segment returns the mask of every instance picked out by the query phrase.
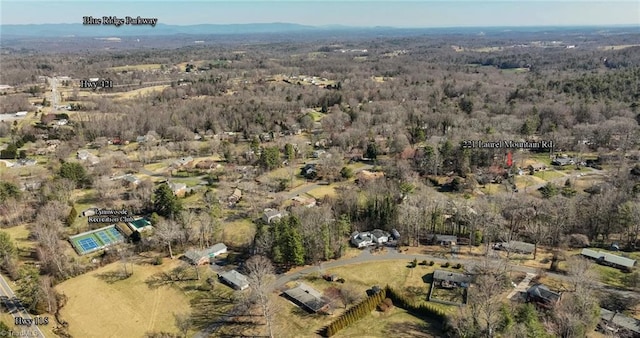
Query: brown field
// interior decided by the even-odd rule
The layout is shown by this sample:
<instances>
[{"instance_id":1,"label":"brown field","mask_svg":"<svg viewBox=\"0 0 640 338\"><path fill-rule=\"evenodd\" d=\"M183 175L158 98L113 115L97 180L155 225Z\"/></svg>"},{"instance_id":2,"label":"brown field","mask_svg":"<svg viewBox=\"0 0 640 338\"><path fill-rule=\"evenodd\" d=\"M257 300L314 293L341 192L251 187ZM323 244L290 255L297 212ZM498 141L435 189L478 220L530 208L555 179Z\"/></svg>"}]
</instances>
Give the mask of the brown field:
<instances>
[{"instance_id":1,"label":"brown field","mask_svg":"<svg viewBox=\"0 0 640 338\"><path fill-rule=\"evenodd\" d=\"M120 66L108 68L108 70L111 70L119 72L126 71L141 70L143 71L148 70L161 69L162 65L160 64L141 64L137 65L132 65Z\"/></svg>"},{"instance_id":2,"label":"brown field","mask_svg":"<svg viewBox=\"0 0 640 338\"><path fill-rule=\"evenodd\" d=\"M438 332L437 329L431 328L431 324L423 320L412 315L406 311L400 308L394 307L386 313L377 312L377 311L353 324L349 327L339 332L335 337L344 338L384 338L388 337L409 338L434 338L440 336L429 332Z\"/></svg>"},{"instance_id":3,"label":"brown field","mask_svg":"<svg viewBox=\"0 0 640 338\"><path fill-rule=\"evenodd\" d=\"M122 268L120 263L113 263L86 274L66 281L56 286L56 290L62 293L68 297L68 302L60 311L63 319L69 322L69 332L76 337L141 337L150 331L157 331L178 332L175 327L173 314L189 312L190 307L188 298L177 289L169 287L160 287L156 289L150 289L144 281L152 275L170 269L180 264L177 260L168 262L161 266L142 265L135 265L133 269L134 273L130 278L112 283L108 283L100 277L107 274L117 272Z\"/></svg>"},{"instance_id":4,"label":"brown field","mask_svg":"<svg viewBox=\"0 0 640 338\"><path fill-rule=\"evenodd\" d=\"M221 227L221 231L222 241L231 245L236 246L244 246L250 244L256 232L256 228L254 224L248 219L244 219L231 222L224 222Z\"/></svg>"},{"instance_id":5,"label":"brown field","mask_svg":"<svg viewBox=\"0 0 640 338\"><path fill-rule=\"evenodd\" d=\"M640 46L640 44L630 44L626 45L615 45L603 46L597 48L600 50L619 50L628 48L633 47Z\"/></svg>"},{"instance_id":6,"label":"brown field","mask_svg":"<svg viewBox=\"0 0 640 338\"><path fill-rule=\"evenodd\" d=\"M388 284L407 293L417 300L426 302L430 283L426 283L423 279L430 275L437 266L419 266L415 268L408 268L409 258L406 262L396 260L357 264L336 268L323 270L327 274L335 274L346 280L346 284L352 285L364 295L366 290L375 285L384 286ZM384 314L375 312L340 332L336 337L382 337L386 336L401 337L438 337L436 328L430 328L430 324L419 318L413 316L401 309L394 308L391 312ZM328 316L307 314L294 304L282 297L275 297L279 315L276 318L276 326L280 337L312 337L316 336L315 332L326 325L343 312L344 308L341 301L337 300L332 314ZM302 281L310 285L320 291L324 291L331 287L339 288L342 284L328 282L322 279L318 273L305 276ZM429 304L447 311L451 311L452 307L430 302ZM373 270L384 271L384 274L372 273ZM291 287L295 286L295 282L290 282L287 286ZM424 335L415 335L419 332Z\"/></svg>"},{"instance_id":7,"label":"brown field","mask_svg":"<svg viewBox=\"0 0 640 338\"><path fill-rule=\"evenodd\" d=\"M313 197L317 199L321 199L325 196L334 196L336 195L335 186L320 186L318 187L313 189L306 193Z\"/></svg>"}]
</instances>

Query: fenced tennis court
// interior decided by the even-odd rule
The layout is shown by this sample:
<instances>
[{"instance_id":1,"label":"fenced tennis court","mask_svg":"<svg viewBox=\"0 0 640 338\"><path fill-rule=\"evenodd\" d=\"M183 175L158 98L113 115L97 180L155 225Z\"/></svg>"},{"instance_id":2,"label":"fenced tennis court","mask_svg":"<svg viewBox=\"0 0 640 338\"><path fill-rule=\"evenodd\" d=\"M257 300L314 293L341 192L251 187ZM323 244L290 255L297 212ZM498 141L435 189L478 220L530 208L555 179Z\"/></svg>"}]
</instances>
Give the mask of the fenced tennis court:
<instances>
[{"instance_id":1,"label":"fenced tennis court","mask_svg":"<svg viewBox=\"0 0 640 338\"><path fill-rule=\"evenodd\" d=\"M124 241L124 237L115 227L115 225L109 225L109 226L72 236L69 239L72 245L79 255L84 255Z\"/></svg>"}]
</instances>

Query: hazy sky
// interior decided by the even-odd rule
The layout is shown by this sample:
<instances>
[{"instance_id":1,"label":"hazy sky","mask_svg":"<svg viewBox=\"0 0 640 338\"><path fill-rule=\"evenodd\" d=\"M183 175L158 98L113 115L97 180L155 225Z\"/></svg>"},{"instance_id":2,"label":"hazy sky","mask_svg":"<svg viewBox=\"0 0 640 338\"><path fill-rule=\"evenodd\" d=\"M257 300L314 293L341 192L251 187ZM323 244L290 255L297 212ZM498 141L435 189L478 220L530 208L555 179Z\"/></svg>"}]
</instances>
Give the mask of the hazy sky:
<instances>
[{"instance_id":1,"label":"hazy sky","mask_svg":"<svg viewBox=\"0 0 640 338\"><path fill-rule=\"evenodd\" d=\"M83 16L151 17L158 18L158 23L182 25L199 24L261 23L282 22L316 25L329 25L418 27L489 26L581 25L640 24L640 0L617 0L584 1L560 0L556 1L518 0L486 1L481 0L399 1L395 0L361 1L356 0L336 1L309 0L303 1L214 1L178 1L156 0L152 1L82 0L33 1L29 0L0 0L1 24L81 23Z\"/></svg>"}]
</instances>

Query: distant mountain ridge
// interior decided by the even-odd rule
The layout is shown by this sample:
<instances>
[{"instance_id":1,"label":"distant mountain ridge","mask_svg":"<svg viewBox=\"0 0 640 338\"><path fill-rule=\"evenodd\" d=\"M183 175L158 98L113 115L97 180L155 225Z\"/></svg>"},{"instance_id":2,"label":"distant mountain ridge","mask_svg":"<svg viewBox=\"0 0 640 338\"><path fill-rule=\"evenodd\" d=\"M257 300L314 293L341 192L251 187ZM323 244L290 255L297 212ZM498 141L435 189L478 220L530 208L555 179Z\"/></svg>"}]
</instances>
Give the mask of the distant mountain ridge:
<instances>
[{"instance_id":1,"label":"distant mountain ridge","mask_svg":"<svg viewBox=\"0 0 640 338\"><path fill-rule=\"evenodd\" d=\"M273 33L286 34L308 33L364 31L369 32L398 32L427 33L431 32L449 34L453 33L502 32L506 31L523 32L537 32L566 30L581 31L592 31L596 29L610 29L619 30L625 28L633 31L638 30L638 25L598 26L567 27L540 26L536 27L468 27L424 28L404 28L383 26L361 27L338 25L330 25L316 26L276 22L274 23L233 24L217 24L171 25L159 23L154 27L147 25L122 25L118 27L111 25L85 25L81 23L63 24L35 24L13 25L0 25L0 34L4 37L28 37L32 38L55 37L112 37L145 36L196 35L218 35L265 34Z\"/></svg>"}]
</instances>

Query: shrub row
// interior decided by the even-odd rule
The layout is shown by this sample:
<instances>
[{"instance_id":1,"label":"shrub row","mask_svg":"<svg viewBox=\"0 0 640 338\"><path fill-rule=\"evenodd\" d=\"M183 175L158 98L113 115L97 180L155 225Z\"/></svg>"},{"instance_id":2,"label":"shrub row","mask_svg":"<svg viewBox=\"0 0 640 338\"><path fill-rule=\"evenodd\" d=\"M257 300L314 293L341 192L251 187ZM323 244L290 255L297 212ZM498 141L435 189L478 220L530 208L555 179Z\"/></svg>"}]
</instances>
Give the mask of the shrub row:
<instances>
[{"instance_id":1,"label":"shrub row","mask_svg":"<svg viewBox=\"0 0 640 338\"><path fill-rule=\"evenodd\" d=\"M326 327L324 332L326 337L331 337L344 328L350 325L356 321L368 315L380 305L386 297L385 289L365 299L361 302L346 311Z\"/></svg>"}]
</instances>

